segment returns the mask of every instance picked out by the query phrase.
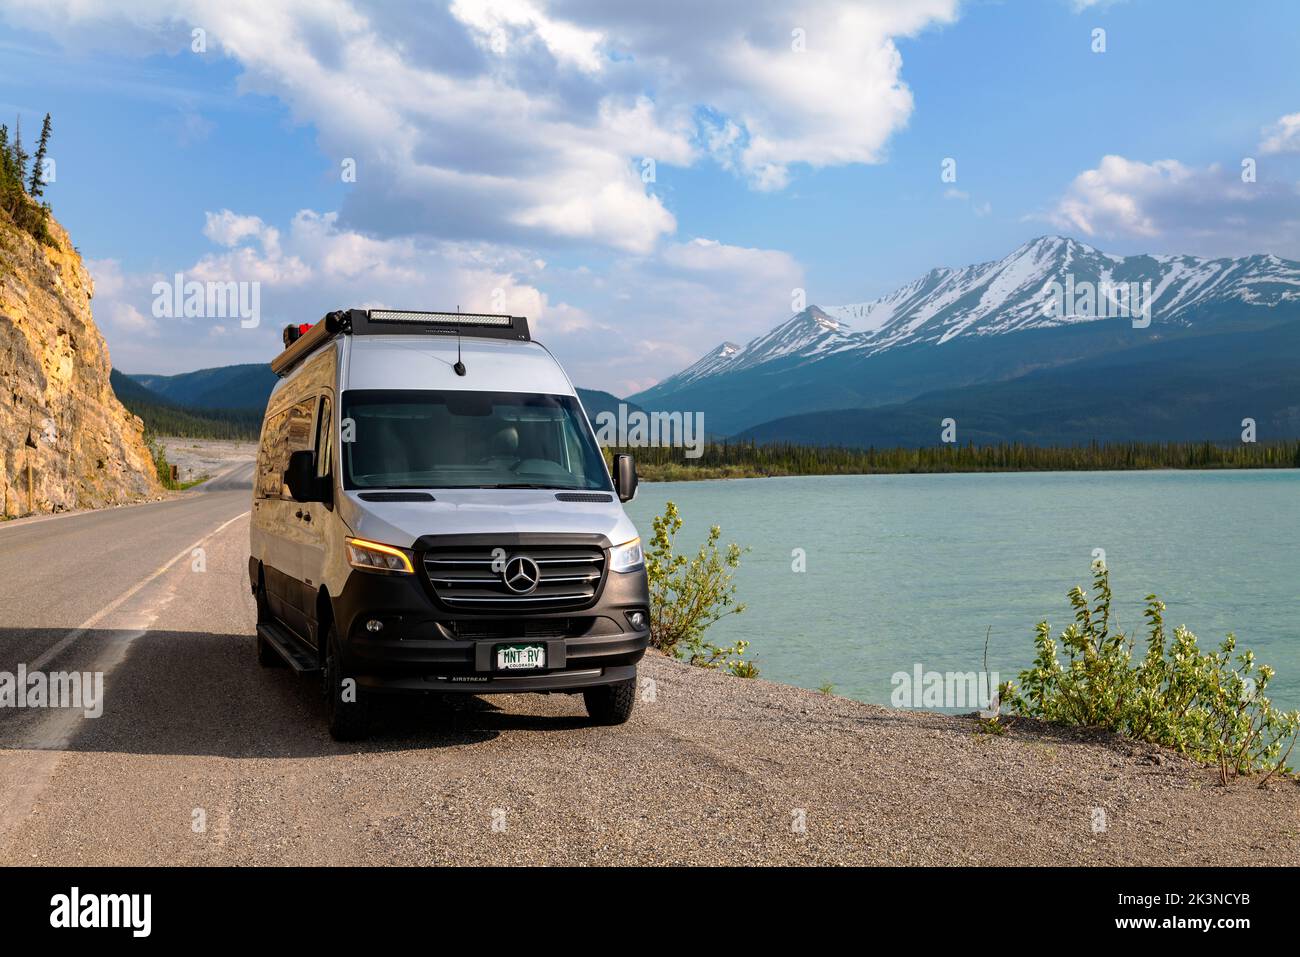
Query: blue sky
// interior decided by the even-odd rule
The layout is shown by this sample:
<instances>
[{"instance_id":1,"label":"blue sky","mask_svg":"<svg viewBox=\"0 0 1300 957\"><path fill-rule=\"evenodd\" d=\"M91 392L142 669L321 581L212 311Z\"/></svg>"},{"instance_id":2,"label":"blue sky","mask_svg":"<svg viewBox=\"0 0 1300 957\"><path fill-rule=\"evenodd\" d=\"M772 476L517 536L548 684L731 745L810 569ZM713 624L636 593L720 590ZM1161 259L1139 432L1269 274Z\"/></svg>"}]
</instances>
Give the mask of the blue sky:
<instances>
[{"instance_id":1,"label":"blue sky","mask_svg":"<svg viewBox=\"0 0 1300 957\"><path fill-rule=\"evenodd\" d=\"M259 4L242 0L77 4L69 0L13 0L0 15L0 115L33 135L45 110L54 115L56 179L47 196L97 278L96 314L118 368L167 373L271 358L284 321L315 321L326 309L360 304L523 311L581 384L627 394L672 372L724 339L744 341L788 317L794 287L824 306L872 299L934 267L995 259L1043 232L1072 235L1108 251L1300 255L1300 85L1294 67L1300 8L1285 2L1238 4L1138 0L1086 5L1064 0L656 4L609 12L592 0L456 0L451 6L330 0ZM260 283L262 312L256 329L216 318L156 319L152 284L179 271L191 279ZM1257 183L1242 184L1240 163L1255 158ZM342 182L341 161L356 159L357 182ZM956 160L956 183L940 181L943 159ZM1092 52L1094 28L1105 29L1105 53ZM194 27L205 30L206 51L191 50ZM646 156L655 158L654 182L641 181ZM791 49L793 31L803 30L803 51Z\"/></svg>"}]
</instances>

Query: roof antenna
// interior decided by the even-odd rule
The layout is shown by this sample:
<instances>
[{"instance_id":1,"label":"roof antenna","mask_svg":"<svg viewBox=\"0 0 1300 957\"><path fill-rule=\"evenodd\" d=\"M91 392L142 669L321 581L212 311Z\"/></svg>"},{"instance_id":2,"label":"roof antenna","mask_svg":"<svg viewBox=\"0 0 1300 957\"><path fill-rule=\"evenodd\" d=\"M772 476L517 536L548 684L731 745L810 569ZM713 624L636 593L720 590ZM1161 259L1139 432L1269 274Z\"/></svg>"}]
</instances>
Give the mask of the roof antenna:
<instances>
[{"instance_id":1,"label":"roof antenna","mask_svg":"<svg viewBox=\"0 0 1300 957\"><path fill-rule=\"evenodd\" d=\"M453 367L456 374L462 377L466 375L466 368L461 358L461 332L458 323L456 327L457 337L458 357L456 362ZM459 305L456 310L459 314Z\"/></svg>"}]
</instances>

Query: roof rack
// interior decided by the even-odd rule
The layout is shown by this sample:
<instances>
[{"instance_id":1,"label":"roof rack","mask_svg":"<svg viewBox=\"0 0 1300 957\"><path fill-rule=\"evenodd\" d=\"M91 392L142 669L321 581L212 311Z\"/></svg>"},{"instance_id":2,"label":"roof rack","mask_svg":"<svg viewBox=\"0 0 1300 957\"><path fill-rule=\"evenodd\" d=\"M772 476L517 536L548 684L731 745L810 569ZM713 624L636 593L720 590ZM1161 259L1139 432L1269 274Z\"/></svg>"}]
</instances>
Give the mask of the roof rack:
<instances>
[{"instance_id":1,"label":"roof rack","mask_svg":"<svg viewBox=\"0 0 1300 957\"><path fill-rule=\"evenodd\" d=\"M385 309L351 309L330 312L314 325L291 324L283 330L285 350L271 362L271 369L282 378L297 364L326 342L341 334L367 335L453 335L486 338L501 338L526 342L531 340L526 317L496 314L418 311Z\"/></svg>"}]
</instances>

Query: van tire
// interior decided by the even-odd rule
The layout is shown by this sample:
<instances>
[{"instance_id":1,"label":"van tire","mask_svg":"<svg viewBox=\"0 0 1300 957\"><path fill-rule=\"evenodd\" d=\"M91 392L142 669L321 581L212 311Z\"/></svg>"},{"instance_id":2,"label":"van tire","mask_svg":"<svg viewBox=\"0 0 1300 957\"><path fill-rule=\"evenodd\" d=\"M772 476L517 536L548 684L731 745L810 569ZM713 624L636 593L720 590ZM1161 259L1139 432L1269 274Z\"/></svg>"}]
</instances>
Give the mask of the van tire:
<instances>
[{"instance_id":1,"label":"van tire","mask_svg":"<svg viewBox=\"0 0 1300 957\"><path fill-rule=\"evenodd\" d=\"M328 718L328 731L335 741L360 741L368 737L370 712L369 695L354 685L351 690L354 695L354 701L345 701L343 697L345 689L344 684L350 677L341 666L340 646L336 628L331 621L326 644L326 653L322 671Z\"/></svg>"},{"instance_id":2,"label":"van tire","mask_svg":"<svg viewBox=\"0 0 1300 957\"><path fill-rule=\"evenodd\" d=\"M588 714L594 724L601 725L617 725L625 723L631 716L635 702L636 680L634 679L584 690L583 695Z\"/></svg>"},{"instance_id":3,"label":"van tire","mask_svg":"<svg viewBox=\"0 0 1300 957\"><path fill-rule=\"evenodd\" d=\"M257 660L259 665L267 668L284 667L286 663L281 656L262 636L259 630L256 637ZM264 585L260 580L255 595L257 614L257 625L270 624L272 619L265 593Z\"/></svg>"}]
</instances>

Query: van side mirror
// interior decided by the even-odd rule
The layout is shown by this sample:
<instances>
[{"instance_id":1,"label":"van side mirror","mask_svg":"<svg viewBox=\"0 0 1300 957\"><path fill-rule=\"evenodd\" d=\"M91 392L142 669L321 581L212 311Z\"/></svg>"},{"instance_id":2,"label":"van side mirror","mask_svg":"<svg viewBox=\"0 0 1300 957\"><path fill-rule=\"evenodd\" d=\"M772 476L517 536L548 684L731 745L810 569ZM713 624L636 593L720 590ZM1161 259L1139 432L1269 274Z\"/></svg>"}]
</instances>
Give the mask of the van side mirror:
<instances>
[{"instance_id":1,"label":"van side mirror","mask_svg":"<svg viewBox=\"0 0 1300 957\"><path fill-rule=\"evenodd\" d=\"M633 456L625 453L619 453L614 456L613 478L616 491L621 502L631 501L635 496L638 484L638 478Z\"/></svg>"},{"instance_id":2,"label":"van side mirror","mask_svg":"<svg viewBox=\"0 0 1300 957\"><path fill-rule=\"evenodd\" d=\"M291 453L284 475L284 484L287 485L294 500L305 503L325 501L324 484L316 475L315 453L310 450L299 450Z\"/></svg>"}]
</instances>

